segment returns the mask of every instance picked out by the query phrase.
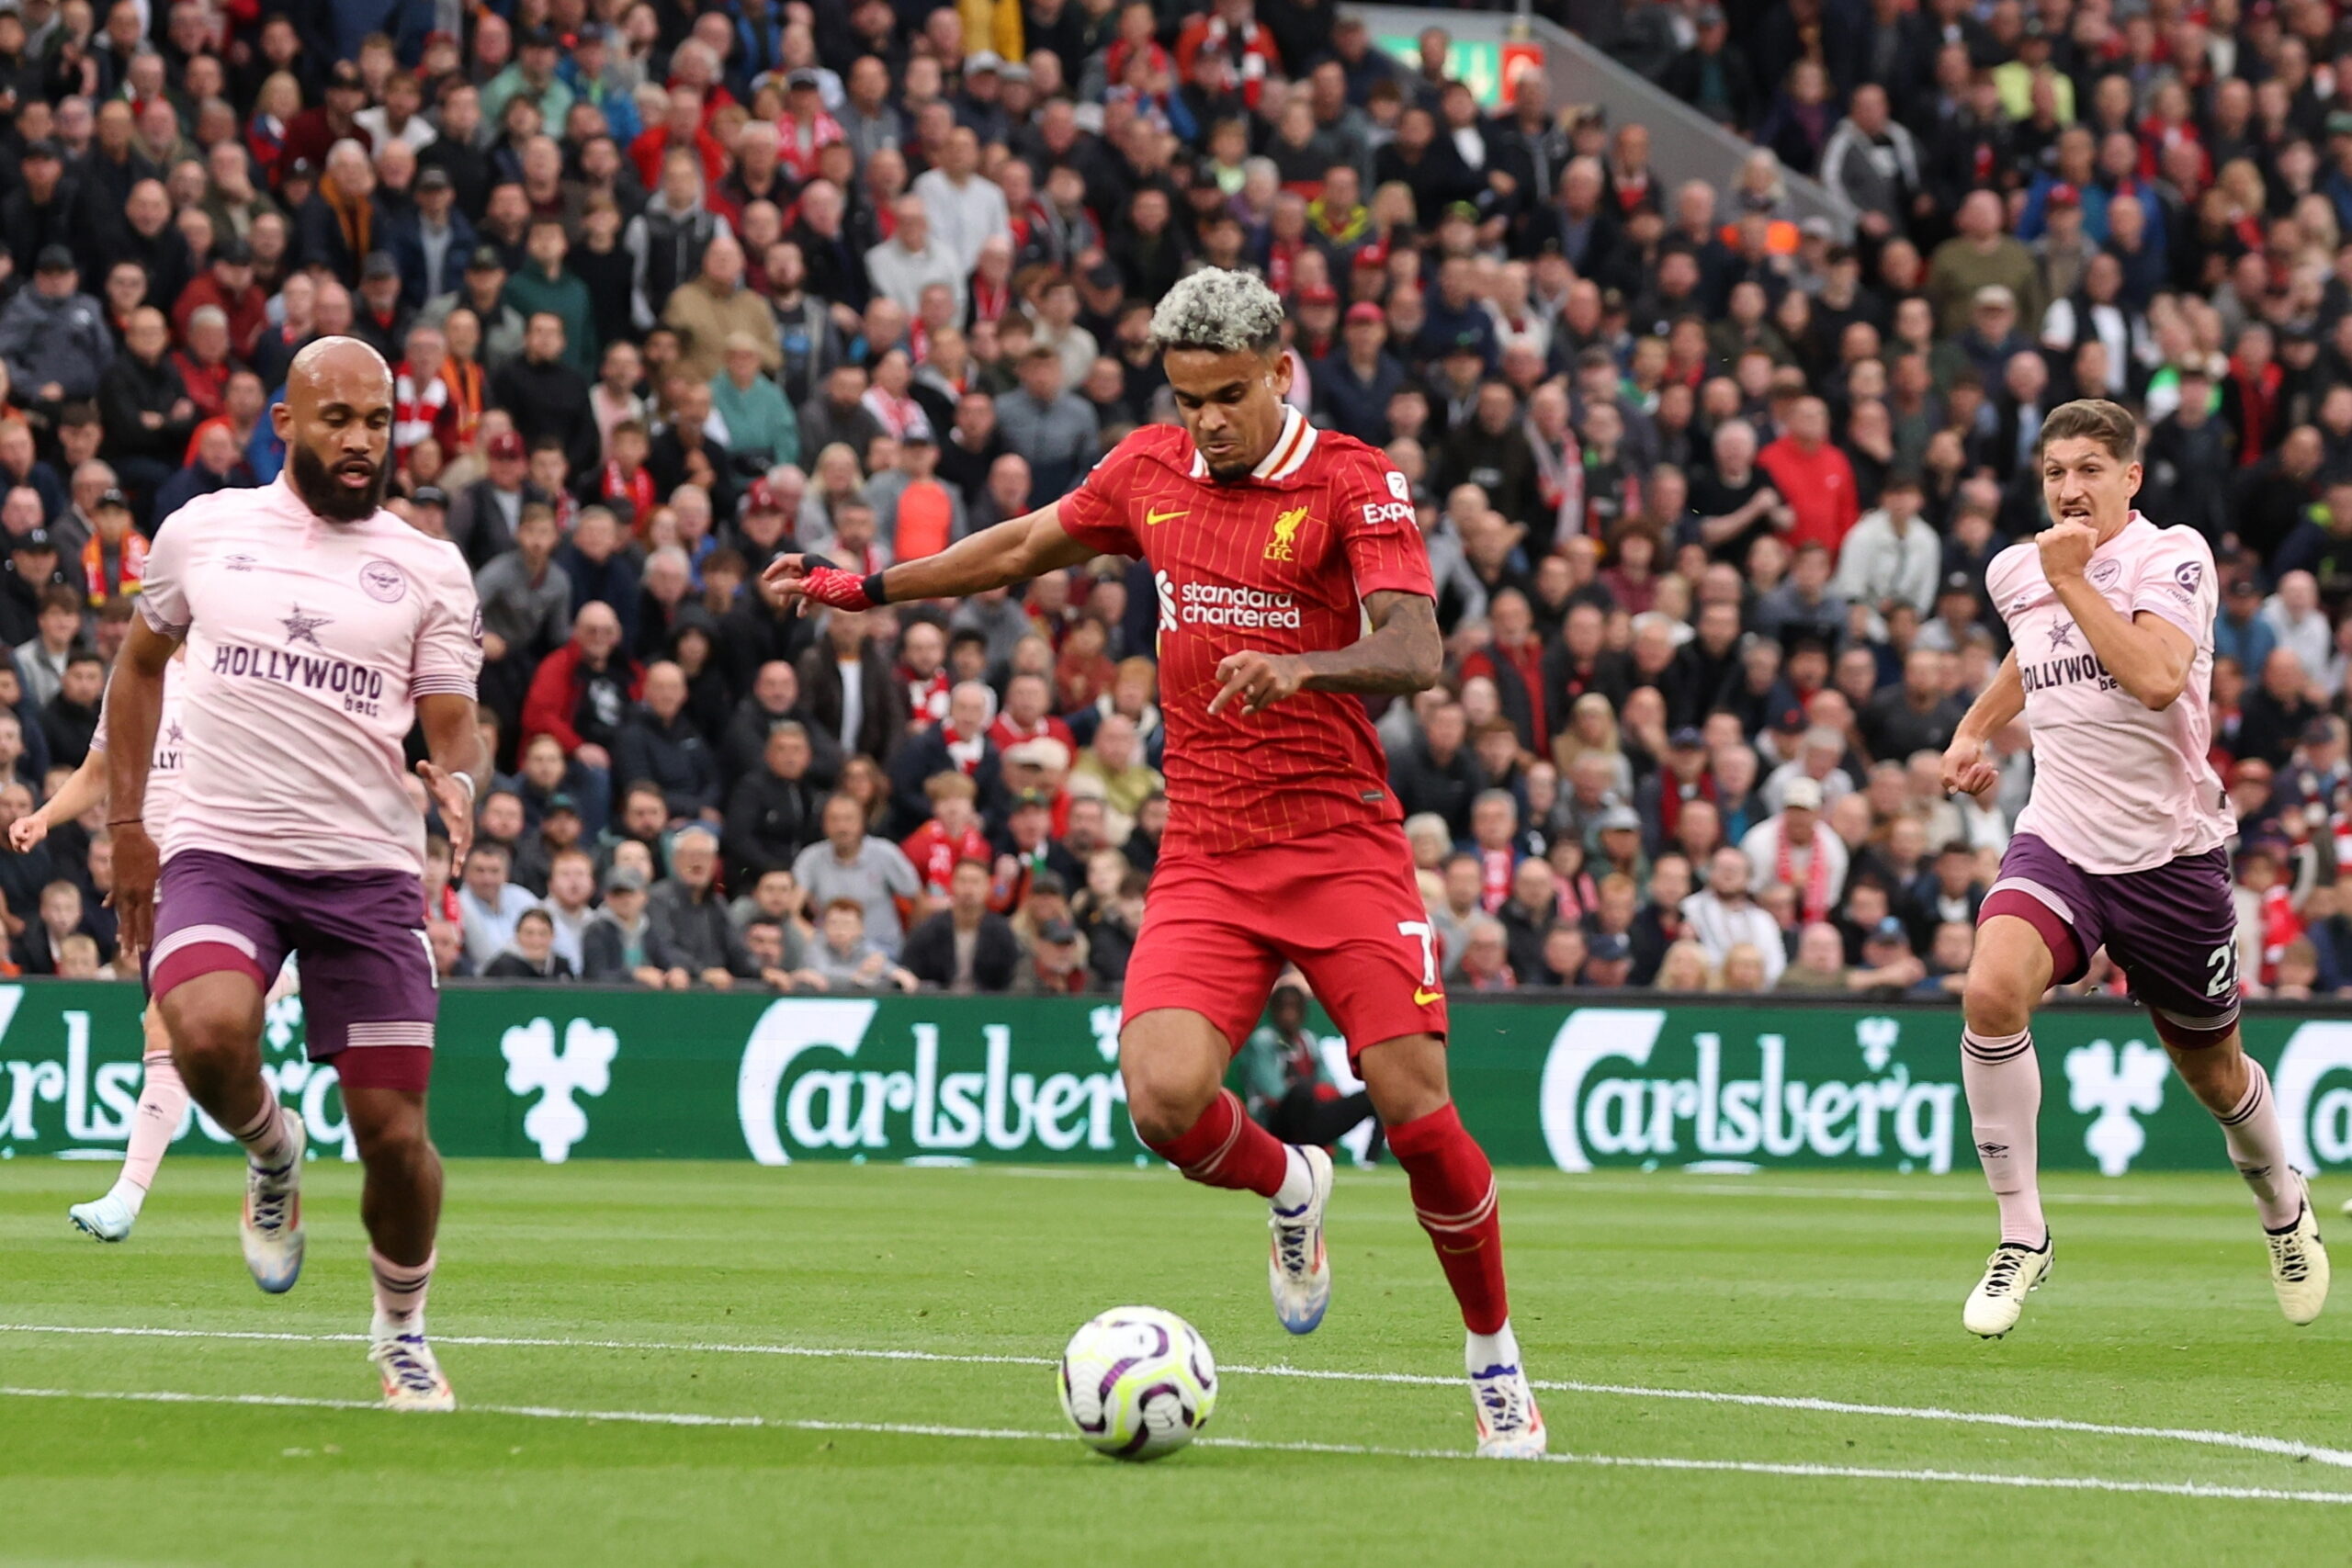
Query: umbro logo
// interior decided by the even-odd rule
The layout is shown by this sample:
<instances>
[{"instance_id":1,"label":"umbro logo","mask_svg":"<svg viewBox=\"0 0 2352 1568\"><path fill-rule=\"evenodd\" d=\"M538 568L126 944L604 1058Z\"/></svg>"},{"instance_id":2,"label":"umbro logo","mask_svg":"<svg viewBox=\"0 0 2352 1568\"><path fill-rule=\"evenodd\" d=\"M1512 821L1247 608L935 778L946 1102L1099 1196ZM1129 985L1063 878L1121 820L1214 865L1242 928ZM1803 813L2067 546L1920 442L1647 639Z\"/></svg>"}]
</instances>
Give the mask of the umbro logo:
<instances>
[{"instance_id":1,"label":"umbro logo","mask_svg":"<svg viewBox=\"0 0 2352 1568\"><path fill-rule=\"evenodd\" d=\"M240 552L227 556L222 563L227 570L243 572L252 570L258 563L257 558L250 554Z\"/></svg>"}]
</instances>

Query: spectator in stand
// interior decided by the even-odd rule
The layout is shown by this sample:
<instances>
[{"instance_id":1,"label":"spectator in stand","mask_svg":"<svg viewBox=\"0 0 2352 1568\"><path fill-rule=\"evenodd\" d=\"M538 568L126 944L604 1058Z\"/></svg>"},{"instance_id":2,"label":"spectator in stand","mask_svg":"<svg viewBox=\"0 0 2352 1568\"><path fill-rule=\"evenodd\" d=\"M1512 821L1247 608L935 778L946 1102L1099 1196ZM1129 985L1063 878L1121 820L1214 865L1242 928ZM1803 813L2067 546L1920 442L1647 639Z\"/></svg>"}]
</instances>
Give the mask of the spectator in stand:
<instances>
[{"instance_id":1,"label":"spectator in stand","mask_svg":"<svg viewBox=\"0 0 2352 1568\"><path fill-rule=\"evenodd\" d=\"M549 861L542 906L551 922L551 951L570 965L571 975L585 976L584 935L596 912L594 901L596 894L594 858L586 850L574 846L557 851ZM552 813L558 816L577 816L568 813Z\"/></svg>"},{"instance_id":2,"label":"spectator in stand","mask_svg":"<svg viewBox=\"0 0 2352 1568\"><path fill-rule=\"evenodd\" d=\"M628 978L656 989L669 987L671 976L648 960L646 942L651 928L647 911L648 882L641 870L617 864L604 874L603 902L582 932L582 977L596 982Z\"/></svg>"},{"instance_id":3,"label":"spectator in stand","mask_svg":"<svg viewBox=\"0 0 2352 1568\"><path fill-rule=\"evenodd\" d=\"M1834 557L1860 515L1860 506L1854 468L1845 453L1830 443L1827 405L1818 398L1804 397L1792 403L1786 434L1765 447L1756 460L1794 514L1787 534L1792 545L1819 544Z\"/></svg>"},{"instance_id":4,"label":"spectator in stand","mask_svg":"<svg viewBox=\"0 0 2352 1568\"><path fill-rule=\"evenodd\" d=\"M1881 491L1879 507L1863 515L1845 539L1838 553L1833 590L1842 599L1865 605L1883 617L1901 604L1923 619L1932 613L1941 562L1941 540L1921 514L1925 496L1917 471L1905 468L1891 472Z\"/></svg>"},{"instance_id":5,"label":"spectator in stand","mask_svg":"<svg viewBox=\"0 0 2352 1568\"><path fill-rule=\"evenodd\" d=\"M67 661L83 645L83 604L72 589L59 585L41 590L38 598L37 636L13 648L12 654L24 701L37 709L56 694L62 684Z\"/></svg>"},{"instance_id":6,"label":"spectator in stand","mask_svg":"<svg viewBox=\"0 0 2352 1568\"><path fill-rule=\"evenodd\" d=\"M560 444L572 472L594 471L601 455L587 379L567 357L566 330L560 315L542 310L527 317L522 355L507 363L492 376L492 395L498 403L514 412L515 433L527 450L546 440Z\"/></svg>"},{"instance_id":7,"label":"spectator in stand","mask_svg":"<svg viewBox=\"0 0 2352 1568\"><path fill-rule=\"evenodd\" d=\"M910 992L918 987L918 977L894 962L890 953L866 935L864 906L854 897L840 897L825 904L820 928L820 940L808 948L803 976L812 988L828 991L869 992L894 988Z\"/></svg>"},{"instance_id":8,"label":"spectator in stand","mask_svg":"<svg viewBox=\"0 0 2352 1568\"><path fill-rule=\"evenodd\" d=\"M820 821L824 838L803 850L792 866L795 877L813 906L824 908L839 897L855 900L865 913L861 930L883 953L895 954L900 947L904 931L898 900L913 900L922 889L914 869L896 843L868 835L865 810L854 796L837 792L824 802Z\"/></svg>"},{"instance_id":9,"label":"spectator in stand","mask_svg":"<svg viewBox=\"0 0 2352 1568\"><path fill-rule=\"evenodd\" d=\"M482 642L484 671L481 683L483 698L510 723L517 719L532 671L568 639L571 626L572 584L563 569L552 561L559 536L553 508L533 502L523 508L514 550L496 557L476 575L483 619Z\"/></svg>"},{"instance_id":10,"label":"spectator in stand","mask_svg":"<svg viewBox=\"0 0 2352 1568\"><path fill-rule=\"evenodd\" d=\"M748 953L729 918L715 879L719 846L717 834L696 822L678 830L671 844L671 874L648 893L646 913L650 927L644 938L644 957L667 988L683 989L697 982L716 989L730 989L737 977L757 978Z\"/></svg>"},{"instance_id":11,"label":"spectator in stand","mask_svg":"<svg viewBox=\"0 0 2352 1568\"><path fill-rule=\"evenodd\" d=\"M90 399L98 392L103 376L114 357L115 345L97 303L80 292L75 252L63 243L51 243L39 250L31 287L21 288L0 312L0 355L17 396L37 408L58 409L68 400Z\"/></svg>"},{"instance_id":12,"label":"spectator in stand","mask_svg":"<svg viewBox=\"0 0 2352 1568\"><path fill-rule=\"evenodd\" d=\"M1781 812L1751 829L1738 846L1751 865L1751 891L1759 894L1771 886L1787 886L1795 892L1800 913L1808 920L1820 919L1836 907L1844 887L1849 859L1847 846L1823 818L1823 789L1815 779L1802 775L1792 779L1782 789Z\"/></svg>"},{"instance_id":13,"label":"spectator in stand","mask_svg":"<svg viewBox=\"0 0 2352 1568\"><path fill-rule=\"evenodd\" d=\"M573 978L575 972L569 959L554 951L555 931L553 919L546 909L535 906L523 911L516 923L512 942L481 971L485 978L546 981Z\"/></svg>"},{"instance_id":14,"label":"spectator in stand","mask_svg":"<svg viewBox=\"0 0 2352 1568\"><path fill-rule=\"evenodd\" d=\"M99 721L99 709L105 688L106 664L94 649L81 649L68 656L57 693L40 709L40 728L52 767L79 767L86 755Z\"/></svg>"},{"instance_id":15,"label":"spectator in stand","mask_svg":"<svg viewBox=\"0 0 2352 1568\"><path fill-rule=\"evenodd\" d=\"M2299 738L2319 714L2319 706L2311 699L2309 677L2293 649L2276 646L2263 662L2259 685L2246 694L2234 752L2237 759L2259 761L2274 770L2285 766Z\"/></svg>"},{"instance_id":16,"label":"spectator in stand","mask_svg":"<svg viewBox=\"0 0 2352 1568\"><path fill-rule=\"evenodd\" d=\"M1035 496L1057 499L1076 483L1099 452L1099 423L1094 411L1081 399L1064 389L1059 356L1049 344L1033 345L1019 364L1019 388L998 400L998 425L1008 449L1027 462Z\"/></svg>"},{"instance_id":17,"label":"spectator in stand","mask_svg":"<svg viewBox=\"0 0 2352 1568\"><path fill-rule=\"evenodd\" d=\"M1025 960L1017 972L1013 990L1022 994L1059 996L1084 995L1097 987L1089 967L1086 940L1067 919L1056 919L1041 923Z\"/></svg>"},{"instance_id":18,"label":"spectator in stand","mask_svg":"<svg viewBox=\"0 0 2352 1568\"><path fill-rule=\"evenodd\" d=\"M121 490L110 488L99 493L91 510L96 533L83 545L78 559L67 570L84 585L93 604L102 604L112 597L136 595L143 580L148 549L147 537L134 529L132 503Z\"/></svg>"},{"instance_id":19,"label":"spectator in stand","mask_svg":"<svg viewBox=\"0 0 2352 1568\"><path fill-rule=\"evenodd\" d=\"M1745 948L1763 963L1762 985L1771 985L1785 964L1778 926L1771 916L1752 897L1752 860L1741 850L1727 846L1717 851L1710 862L1706 886L1685 901L1682 910L1690 933L1719 969L1726 964L1734 950Z\"/></svg>"},{"instance_id":20,"label":"spectator in stand","mask_svg":"<svg viewBox=\"0 0 2352 1568\"><path fill-rule=\"evenodd\" d=\"M648 667L643 677L640 704L620 728L613 752L614 763L623 778L651 783L662 790L673 825L694 819L719 821L720 781L714 751L685 713L687 688L684 675L676 663L660 660Z\"/></svg>"},{"instance_id":21,"label":"spectator in stand","mask_svg":"<svg viewBox=\"0 0 2352 1568\"><path fill-rule=\"evenodd\" d=\"M537 903L527 889L509 880L511 852L503 844L484 840L469 849L458 897L466 956L478 974L510 945L521 915Z\"/></svg>"},{"instance_id":22,"label":"spectator in stand","mask_svg":"<svg viewBox=\"0 0 2352 1568\"><path fill-rule=\"evenodd\" d=\"M761 472L777 465L798 462L800 448L797 417L775 381L762 367L762 334L738 329L726 337L721 372L708 383L714 416L725 425L724 444L732 457L752 462Z\"/></svg>"},{"instance_id":23,"label":"spectator in stand","mask_svg":"<svg viewBox=\"0 0 2352 1568\"><path fill-rule=\"evenodd\" d=\"M1905 659L1903 682L1878 692L1858 716L1858 731L1871 756L1904 760L1921 750L1943 751L1950 744L1966 706L1950 689L1950 656L1928 649L1914 648Z\"/></svg>"},{"instance_id":24,"label":"spectator in stand","mask_svg":"<svg viewBox=\"0 0 2352 1568\"><path fill-rule=\"evenodd\" d=\"M918 925L908 937L902 957L906 970L925 987L956 994L1004 992L1012 987L1023 953L1009 921L988 908L992 878L987 860L965 858L955 863L946 884L947 907Z\"/></svg>"},{"instance_id":25,"label":"spectator in stand","mask_svg":"<svg viewBox=\"0 0 2352 1568\"><path fill-rule=\"evenodd\" d=\"M565 755L609 792L614 761L612 753L631 705L642 695L642 674L635 663L620 654L620 621L610 606L592 602L575 615L570 641L542 660L533 676L523 710L522 737L550 734L563 746ZM602 817L593 802L587 815Z\"/></svg>"},{"instance_id":26,"label":"spectator in stand","mask_svg":"<svg viewBox=\"0 0 2352 1568\"><path fill-rule=\"evenodd\" d=\"M1772 987L1779 991L1839 994L1849 988L1843 938L1835 925L1818 920L1806 924L1801 931L1795 956L1781 972Z\"/></svg>"},{"instance_id":27,"label":"spectator in stand","mask_svg":"<svg viewBox=\"0 0 2352 1568\"><path fill-rule=\"evenodd\" d=\"M1442 818L1457 840L1469 837L1471 802L1484 786L1484 778L1474 755L1467 747L1467 721L1459 705L1446 704L1430 713L1424 733L1406 755L1390 759L1390 784L1401 810L1408 815L1429 810Z\"/></svg>"},{"instance_id":28,"label":"spectator in stand","mask_svg":"<svg viewBox=\"0 0 2352 1568\"><path fill-rule=\"evenodd\" d=\"M763 373L772 374L782 367L782 353L767 302L744 284L745 260L742 247L730 233L717 234L702 251L696 273L671 291L662 309L662 322L677 333L681 352L675 371L695 383L707 385L722 368L727 342L741 332L752 338Z\"/></svg>"},{"instance_id":29,"label":"spectator in stand","mask_svg":"<svg viewBox=\"0 0 2352 1568\"><path fill-rule=\"evenodd\" d=\"M821 835L822 791L809 773L813 754L806 727L787 718L768 730L761 771L737 779L726 809L724 840L729 885L740 888L754 885L765 871L792 866L805 849Z\"/></svg>"},{"instance_id":30,"label":"spectator in stand","mask_svg":"<svg viewBox=\"0 0 2352 1568\"><path fill-rule=\"evenodd\" d=\"M158 488L152 509L158 525L190 501L228 488L250 488L259 483L230 426L223 419L210 419L198 426L191 445L191 459Z\"/></svg>"}]
</instances>

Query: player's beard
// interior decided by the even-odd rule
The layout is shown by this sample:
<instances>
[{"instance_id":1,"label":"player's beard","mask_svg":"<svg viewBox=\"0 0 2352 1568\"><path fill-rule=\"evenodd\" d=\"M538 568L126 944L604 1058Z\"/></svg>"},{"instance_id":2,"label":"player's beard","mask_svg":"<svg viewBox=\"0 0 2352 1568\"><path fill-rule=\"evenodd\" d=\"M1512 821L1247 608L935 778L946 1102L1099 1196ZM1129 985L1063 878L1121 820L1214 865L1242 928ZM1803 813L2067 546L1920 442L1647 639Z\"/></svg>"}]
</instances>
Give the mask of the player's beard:
<instances>
[{"instance_id":1,"label":"player's beard","mask_svg":"<svg viewBox=\"0 0 2352 1568\"><path fill-rule=\"evenodd\" d=\"M389 479L389 465L378 464L368 484L357 491L341 483L322 461L307 446L295 445L289 452L291 482L300 496L313 512L332 521L349 523L366 520L380 507Z\"/></svg>"}]
</instances>

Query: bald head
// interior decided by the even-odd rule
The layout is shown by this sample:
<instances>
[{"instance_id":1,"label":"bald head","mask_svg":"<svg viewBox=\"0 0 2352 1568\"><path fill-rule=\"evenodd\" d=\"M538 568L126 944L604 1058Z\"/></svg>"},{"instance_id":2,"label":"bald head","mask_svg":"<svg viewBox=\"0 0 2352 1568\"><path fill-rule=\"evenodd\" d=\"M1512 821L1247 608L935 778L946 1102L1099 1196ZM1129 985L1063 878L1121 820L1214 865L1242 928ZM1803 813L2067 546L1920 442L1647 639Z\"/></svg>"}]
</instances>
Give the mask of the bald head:
<instances>
[{"instance_id":1,"label":"bald head","mask_svg":"<svg viewBox=\"0 0 2352 1568\"><path fill-rule=\"evenodd\" d=\"M376 349L355 338L336 336L316 340L297 355L288 371L286 400L272 410L274 427L288 445L292 485L315 513L334 521L356 522L372 515L380 503L388 473L386 461L392 414L393 381L388 367Z\"/></svg>"}]
</instances>

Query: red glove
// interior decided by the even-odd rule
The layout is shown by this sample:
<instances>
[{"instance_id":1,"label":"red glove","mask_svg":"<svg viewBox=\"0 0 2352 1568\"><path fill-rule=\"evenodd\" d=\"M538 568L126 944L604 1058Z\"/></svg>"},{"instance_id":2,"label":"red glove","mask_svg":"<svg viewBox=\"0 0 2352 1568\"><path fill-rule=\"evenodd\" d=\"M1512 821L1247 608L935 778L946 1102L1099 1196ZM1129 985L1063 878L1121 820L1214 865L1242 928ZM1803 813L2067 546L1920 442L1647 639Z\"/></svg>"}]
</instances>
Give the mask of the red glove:
<instances>
[{"instance_id":1,"label":"red glove","mask_svg":"<svg viewBox=\"0 0 2352 1568\"><path fill-rule=\"evenodd\" d=\"M884 602L880 588L880 572L865 576L831 566L817 557L811 557L798 585L804 597L815 603L854 613L873 609Z\"/></svg>"}]
</instances>

